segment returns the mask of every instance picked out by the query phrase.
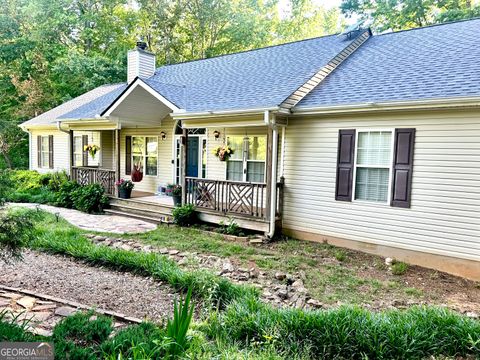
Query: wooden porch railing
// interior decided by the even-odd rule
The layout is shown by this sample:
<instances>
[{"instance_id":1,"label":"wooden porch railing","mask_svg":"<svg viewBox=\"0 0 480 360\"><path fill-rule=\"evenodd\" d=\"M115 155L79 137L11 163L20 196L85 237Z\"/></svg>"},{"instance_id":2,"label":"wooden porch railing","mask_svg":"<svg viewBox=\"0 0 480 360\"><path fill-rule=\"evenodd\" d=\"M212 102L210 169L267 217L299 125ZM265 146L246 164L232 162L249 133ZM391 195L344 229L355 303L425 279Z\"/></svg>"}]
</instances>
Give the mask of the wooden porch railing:
<instances>
[{"instance_id":1,"label":"wooden porch railing","mask_svg":"<svg viewBox=\"0 0 480 360\"><path fill-rule=\"evenodd\" d=\"M82 185L87 185L97 183L101 185L105 189L105 193L112 196L115 192L115 170L97 168L89 167L72 167L72 171L71 178L77 182Z\"/></svg>"},{"instance_id":2,"label":"wooden porch railing","mask_svg":"<svg viewBox=\"0 0 480 360\"><path fill-rule=\"evenodd\" d=\"M268 213L266 204L267 198L267 186L263 183L251 183L231 181L215 180L186 177L186 202L202 209L207 209L219 212L225 214L238 214L265 219L268 217ZM278 198L277 205L277 215L281 215L281 210L283 199L283 182L277 184L277 194Z\"/></svg>"}]
</instances>

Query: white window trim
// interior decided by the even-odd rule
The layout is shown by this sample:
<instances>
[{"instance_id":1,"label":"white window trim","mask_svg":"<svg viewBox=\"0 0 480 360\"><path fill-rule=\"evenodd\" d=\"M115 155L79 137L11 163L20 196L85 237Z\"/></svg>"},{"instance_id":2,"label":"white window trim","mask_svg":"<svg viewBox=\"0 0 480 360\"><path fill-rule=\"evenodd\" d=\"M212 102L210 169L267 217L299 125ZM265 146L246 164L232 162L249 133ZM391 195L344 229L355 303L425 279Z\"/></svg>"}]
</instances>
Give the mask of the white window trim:
<instances>
[{"instance_id":1,"label":"white window trim","mask_svg":"<svg viewBox=\"0 0 480 360\"><path fill-rule=\"evenodd\" d=\"M50 167L50 144L49 135L41 135L40 153L41 153L40 158L40 164L39 168L42 169L49 169ZM42 150L43 142L44 138L48 139L47 140L47 150L45 151ZM44 153L46 153L46 164L44 167Z\"/></svg>"},{"instance_id":2,"label":"white window trim","mask_svg":"<svg viewBox=\"0 0 480 360\"><path fill-rule=\"evenodd\" d=\"M225 179L228 181L236 181L234 180L228 180L228 161L238 161L243 163L243 167L242 182L247 182L247 168L248 162L264 162L264 182L248 182L255 184L266 184L267 168L267 158L264 160L248 160L245 156L245 152L246 152L244 148L242 148L242 159L238 159L230 160L225 161ZM250 134L246 135L226 135L227 143L228 146L228 137L243 137L243 139L246 137L262 137L266 139L266 157L268 157L267 150L268 152L268 138L266 134L261 135L257 134ZM241 143L245 146L245 140Z\"/></svg>"},{"instance_id":3,"label":"white window trim","mask_svg":"<svg viewBox=\"0 0 480 360\"><path fill-rule=\"evenodd\" d=\"M391 198L392 182L393 166L394 137L395 132L395 128L382 128L378 129L374 128L373 129L368 128L364 129L356 129L355 134L355 141L354 162L352 192L352 202L364 204L386 206L390 206ZM390 157L389 166L382 167L382 166L363 165L359 165L359 167L370 168L389 168L389 174L387 196L387 200L386 202L367 200L360 199L356 199L356 186L357 166L357 162L358 142L359 134L365 132L389 132L393 135L391 136Z\"/></svg>"},{"instance_id":4,"label":"white window trim","mask_svg":"<svg viewBox=\"0 0 480 360\"><path fill-rule=\"evenodd\" d=\"M126 136L130 136L132 137L131 144L131 163L132 167L131 172L133 172L133 167L134 163L133 159L134 155L133 150L133 142L134 144L133 138L138 137L144 138L144 141L145 147L147 146L146 138L156 138L157 144L157 174L155 175L147 175L146 172L146 159L147 157L146 152L146 148L145 148L143 149L142 156L144 161L143 168L143 176L145 177L152 178L156 178L158 177L160 172L159 161L159 137L155 135L150 135L130 134L132 135L127 134Z\"/></svg>"}]
</instances>

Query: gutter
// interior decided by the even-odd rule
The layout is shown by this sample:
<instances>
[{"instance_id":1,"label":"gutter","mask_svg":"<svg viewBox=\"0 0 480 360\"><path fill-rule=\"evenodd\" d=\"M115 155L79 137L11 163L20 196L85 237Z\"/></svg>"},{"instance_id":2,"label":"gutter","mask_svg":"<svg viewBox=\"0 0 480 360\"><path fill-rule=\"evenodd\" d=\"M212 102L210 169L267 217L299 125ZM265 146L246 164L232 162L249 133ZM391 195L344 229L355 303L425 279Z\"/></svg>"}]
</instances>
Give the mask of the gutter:
<instances>
[{"instance_id":1,"label":"gutter","mask_svg":"<svg viewBox=\"0 0 480 360\"><path fill-rule=\"evenodd\" d=\"M261 108L240 109L230 110L207 111L201 112L190 112L192 113L178 111L171 113L172 118L177 119L181 119L185 120L198 117L201 118L217 116L247 115L252 114L262 114L267 111L269 112L278 111L281 109L277 106L273 106L275 107Z\"/></svg>"},{"instance_id":2,"label":"gutter","mask_svg":"<svg viewBox=\"0 0 480 360\"><path fill-rule=\"evenodd\" d=\"M278 130L274 120L272 125L270 119L270 111L266 110L264 113L264 121L267 126L272 126L272 153L271 157L272 161L271 172L271 188L270 203L269 226L269 232L266 234L267 238L272 238L275 233L276 210L277 204L277 171L278 143Z\"/></svg>"},{"instance_id":3,"label":"gutter","mask_svg":"<svg viewBox=\"0 0 480 360\"><path fill-rule=\"evenodd\" d=\"M301 115L318 114L327 114L340 113L361 112L382 111L405 110L420 110L425 109L467 107L480 107L480 97L458 97L454 98L433 99L421 100L399 101L375 102L371 102L352 104L346 104L330 106L315 106L311 107L303 106L292 109L292 113Z\"/></svg>"},{"instance_id":4,"label":"gutter","mask_svg":"<svg viewBox=\"0 0 480 360\"><path fill-rule=\"evenodd\" d=\"M61 125L61 121L57 121L56 123L57 127L57 131L58 130L65 133L70 134L70 131L62 129Z\"/></svg>"}]
</instances>

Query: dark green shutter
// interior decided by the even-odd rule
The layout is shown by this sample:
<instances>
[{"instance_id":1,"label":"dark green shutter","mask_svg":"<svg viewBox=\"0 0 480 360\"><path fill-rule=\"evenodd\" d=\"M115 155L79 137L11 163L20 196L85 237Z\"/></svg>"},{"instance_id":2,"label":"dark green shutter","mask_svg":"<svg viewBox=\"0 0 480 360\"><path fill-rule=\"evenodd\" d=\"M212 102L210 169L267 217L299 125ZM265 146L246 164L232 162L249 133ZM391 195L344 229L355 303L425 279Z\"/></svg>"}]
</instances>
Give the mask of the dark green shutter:
<instances>
[{"instance_id":1,"label":"dark green shutter","mask_svg":"<svg viewBox=\"0 0 480 360\"><path fill-rule=\"evenodd\" d=\"M132 136L126 136L125 149L125 174L130 175L132 170L131 157Z\"/></svg>"},{"instance_id":2,"label":"dark green shutter","mask_svg":"<svg viewBox=\"0 0 480 360\"><path fill-rule=\"evenodd\" d=\"M413 158L415 134L415 129L411 128L406 129L395 129L393 166L392 187L391 202L391 206L398 207L409 208L411 201L412 174L413 172Z\"/></svg>"},{"instance_id":3,"label":"dark green shutter","mask_svg":"<svg viewBox=\"0 0 480 360\"><path fill-rule=\"evenodd\" d=\"M42 138L39 134L39 136L37 136L37 167L40 168L42 167L41 160L41 150L42 142Z\"/></svg>"},{"instance_id":4,"label":"dark green shutter","mask_svg":"<svg viewBox=\"0 0 480 360\"><path fill-rule=\"evenodd\" d=\"M339 134L337 154L336 192L334 197L338 201L352 201L352 190L354 166L355 140L356 132L353 128L348 130L339 130Z\"/></svg>"},{"instance_id":5,"label":"dark green shutter","mask_svg":"<svg viewBox=\"0 0 480 360\"><path fill-rule=\"evenodd\" d=\"M48 140L49 138L49 168L52 169L54 168L54 139L53 135L49 135Z\"/></svg>"}]
</instances>

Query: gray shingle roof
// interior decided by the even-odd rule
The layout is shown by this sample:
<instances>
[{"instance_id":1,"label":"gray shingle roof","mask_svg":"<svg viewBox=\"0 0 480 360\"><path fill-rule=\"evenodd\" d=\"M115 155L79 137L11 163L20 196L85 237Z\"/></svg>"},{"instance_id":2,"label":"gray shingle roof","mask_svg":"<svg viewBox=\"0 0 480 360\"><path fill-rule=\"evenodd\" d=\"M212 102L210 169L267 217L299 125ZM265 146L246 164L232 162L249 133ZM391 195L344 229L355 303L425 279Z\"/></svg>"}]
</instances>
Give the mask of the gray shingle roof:
<instances>
[{"instance_id":1,"label":"gray shingle roof","mask_svg":"<svg viewBox=\"0 0 480 360\"><path fill-rule=\"evenodd\" d=\"M23 123L22 126L28 127L32 125L52 125L59 119L63 118L67 114L83 106L90 106L90 104L95 103L104 96L110 94L125 85L121 84L115 84L111 85L104 85L96 88L90 91L64 103L42 114Z\"/></svg>"},{"instance_id":2,"label":"gray shingle roof","mask_svg":"<svg viewBox=\"0 0 480 360\"><path fill-rule=\"evenodd\" d=\"M127 87L127 83L112 85L110 91L104 93L100 95L96 98L76 108L71 111L60 116L59 119L90 119L94 118L102 113Z\"/></svg>"},{"instance_id":3,"label":"gray shingle roof","mask_svg":"<svg viewBox=\"0 0 480 360\"><path fill-rule=\"evenodd\" d=\"M160 67L151 79L160 82L184 87L184 94L178 93L170 100L175 103L182 103L184 109L190 112L216 110L257 108L277 106L344 48L352 42L344 36L332 35L277 46L273 46L249 51L202 60Z\"/></svg>"},{"instance_id":4,"label":"gray shingle roof","mask_svg":"<svg viewBox=\"0 0 480 360\"><path fill-rule=\"evenodd\" d=\"M480 49L478 45L480 30L480 19L476 19L381 35L372 37L299 103L297 107L323 106L388 101L404 101L436 98L480 96ZM178 107L189 112L196 112L271 107L279 105L291 94L351 42L343 36L332 35L207 59L160 67L153 77L143 80L150 86ZM124 83L101 86L28 121L23 125L50 125L58 119L77 119L92 118L102 113L128 86Z\"/></svg>"},{"instance_id":5,"label":"gray shingle roof","mask_svg":"<svg viewBox=\"0 0 480 360\"><path fill-rule=\"evenodd\" d=\"M297 107L323 106L371 102L400 101L455 97L480 96L480 19L476 19L375 36L370 39L317 87L300 102Z\"/></svg>"}]
</instances>

